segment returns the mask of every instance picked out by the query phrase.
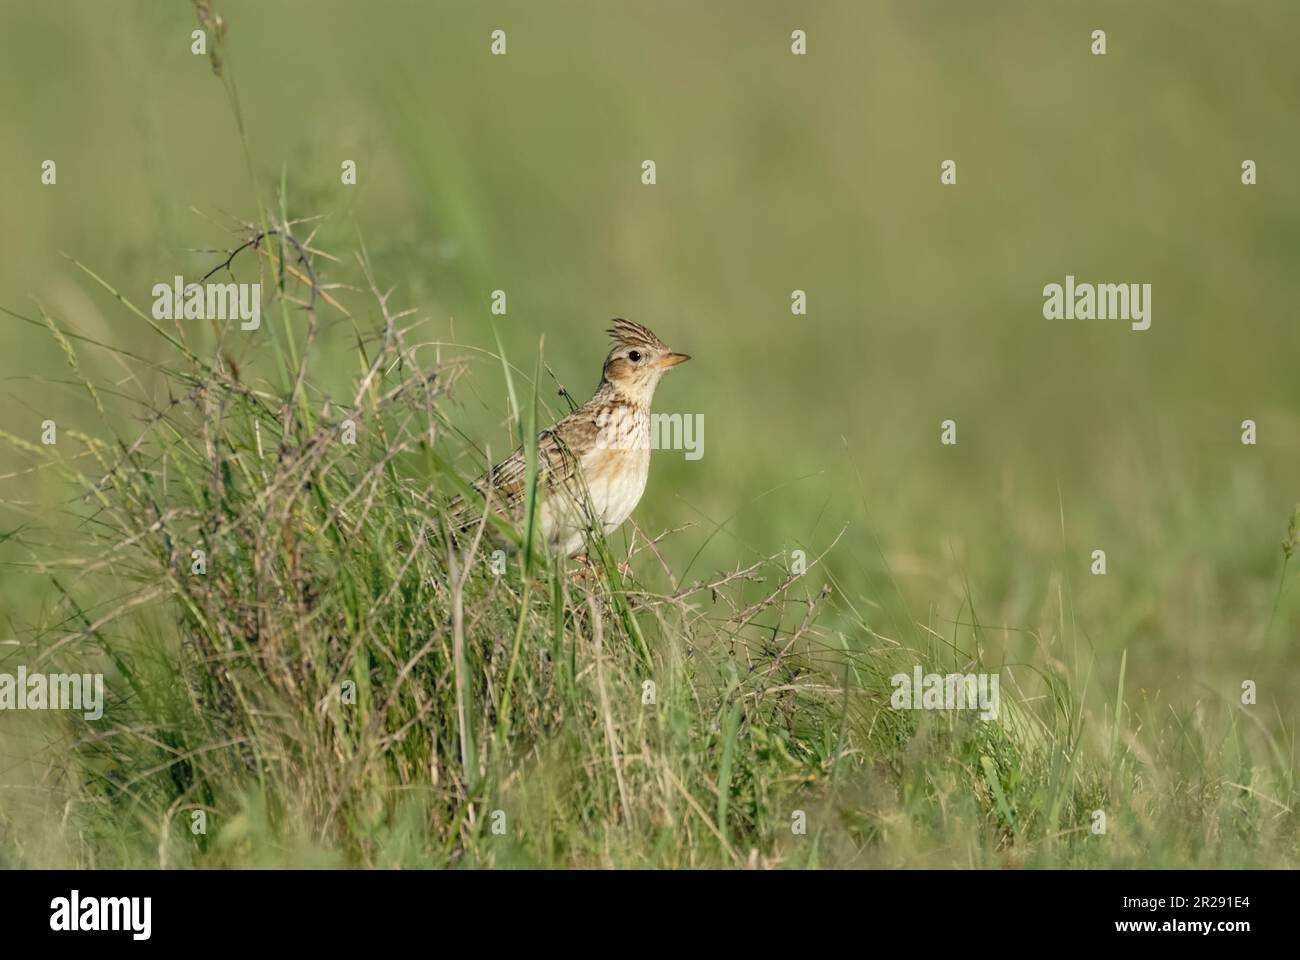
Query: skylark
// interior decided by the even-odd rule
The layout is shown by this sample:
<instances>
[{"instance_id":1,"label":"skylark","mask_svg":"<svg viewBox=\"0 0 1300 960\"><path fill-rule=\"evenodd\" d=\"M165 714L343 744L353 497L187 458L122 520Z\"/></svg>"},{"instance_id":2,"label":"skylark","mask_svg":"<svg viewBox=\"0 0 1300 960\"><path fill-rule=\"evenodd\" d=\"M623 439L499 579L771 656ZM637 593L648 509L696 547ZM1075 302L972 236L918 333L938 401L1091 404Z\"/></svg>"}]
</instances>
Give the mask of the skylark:
<instances>
[{"instance_id":1,"label":"skylark","mask_svg":"<svg viewBox=\"0 0 1300 960\"><path fill-rule=\"evenodd\" d=\"M538 517L541 540L556 555L573 556L580 551L590 530L612 533L626 520L639 501L647 484L651 442L650 405L657 385L667 370L691 358L672 351L647 327L619 318L608 332L614 341L593 398L538 436ZM473 487L486 499L489 510L517 525L522 523L526 498L526 455L522 447L474 482ZM459 497L447 509L454 531L461 532L474 527L482 517L481 509Z\"/></svg>"}]
</instances>

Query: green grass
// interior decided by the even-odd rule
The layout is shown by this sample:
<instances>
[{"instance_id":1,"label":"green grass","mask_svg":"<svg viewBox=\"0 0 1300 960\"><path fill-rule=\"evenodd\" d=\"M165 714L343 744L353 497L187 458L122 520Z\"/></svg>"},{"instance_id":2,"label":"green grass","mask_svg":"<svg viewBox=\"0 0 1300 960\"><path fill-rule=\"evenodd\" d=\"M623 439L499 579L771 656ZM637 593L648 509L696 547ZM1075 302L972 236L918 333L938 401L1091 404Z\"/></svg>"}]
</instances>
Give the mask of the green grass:
<instances>
[{"instance_id":1,"label":"green grass","mask_svg":"<svg viewBox=\"0 0 1300 960\"><path fill-rule=\"evenodd\" d=\"M34 467L75 492L65 543L52 539L31 561L65 599L19 646L19 654L48 669L104 669L112 695L102 722L72 720L44 778L47 803L6 811L2 825L14 864L46 864L45 840L32 851L30 814L63 806L57 862L96 865L638 865L671 866L1291 864L1296 852L1293 746L1226 699L1179 714L1131 702L1122 655L1116 689L1085 704L1097 663L1070 628L1030 662L985 662L986 635L971 603L946 636L935 623L913 623L904 638L884 637L847 602L814 556L806 573L788 573L779 555L685 584L665 565L673 589L657 593L619 575L610 543L593 543L600 564L579 576L543 553L520 550L504 576L491 572L485 542L453 545L439 510L464 483L455 467L468 453L447 411L460 385L457 363L422 367L415 334L358 256L359 291L377 325L358 329L356 388L333 400L312 388L307 356L285 390L253 385L159 329L175 352L171 364L152 367L169 394L133 439L79 433L48 449L4 434ZM1007 693L996 723L966 713L893 711L889 677L918 663L942 672L998 671ZM520 420L528 437L537 418L539 359ZM80 346L45 317L77 375ZM645 570L658 552L637 536L629 554ZM1095 810L1105 813L1106 834L1093 834ZM84 379L87 398L109 394ZM266 281L281 267L267 254Z\"/></svg>"},{"instance_id":2,"label":"green grass","mask_svg":"<svg viewBox=\"0 0 1300 960\"><path fill-rule=\"evenodd\" d=\"M1239 12L1184 19L1113 4L1071 22L1004 4L939 20L912 4L826 5L805 17L815 57L787 63L779 10L692 21L684 4L651 21L612 7L579 20L503 6L512 53L487 67L477 45L497 24L455 5L408 11L401 32L347 19L344 7L229 3L220 81L186 49L190 12L68 24L55 34L40 11L16 12L2 98L30 56L58 62L42 116L11 104L26 136L0 164L12 229L0 271L5 412L0 424L0 672L22 665L105 672L109 708L96 724L61 714L0 716L0 864L22 866L1296 866L1296 647L1294 330L1286 219L1300 213L1300 196L1282 175L1300 140L1288 124L1288 33ZM502 576L444 535L441 509L482 468L565 410L593 382L608 317L638 318L695 359L661 388L657 409L705 412L708 448L699 462L659 451L634 525L592 546L593 572L521 550ZM268 291L261 330L151 320L149 285L215 267L252 229L310 246L317 300L293 245L268 241L235 257L230 269ZM1037 290L1067 273L1155 282L1155 323L1147 333L1041 323ZM892 710L890 676L924 670L999 673L1003 704L995 724L964 712ZM1069 59L1098 16L1106 19L1113 52L1104 64ZM1243 149L1266 171L1255 194L1231 185ZM28 174L47 153L60 157L60 186L43 191ZM937 157L962 164L957 193L937 193ZM343 156L359 159L358 187L336 184ZM810 290L810 317L788 315L794 287ZM510 315L490 317L488 292L509 289ZM959 446L939 447L938 422L958 419ZM636 182L645 155L659 159L659 186ZM1236 442L1246 416L1262 424L1257 448ZM285 66L286 36L313 61ZM60 424L57 445L38 442L43 419ZM1107 576L1088 572L1096 548L1107 550ZM102 109L78 99L93 74ZM1241 704L1242 681L1258 683L1258 703Z\"/></svg>"}]
</instances>

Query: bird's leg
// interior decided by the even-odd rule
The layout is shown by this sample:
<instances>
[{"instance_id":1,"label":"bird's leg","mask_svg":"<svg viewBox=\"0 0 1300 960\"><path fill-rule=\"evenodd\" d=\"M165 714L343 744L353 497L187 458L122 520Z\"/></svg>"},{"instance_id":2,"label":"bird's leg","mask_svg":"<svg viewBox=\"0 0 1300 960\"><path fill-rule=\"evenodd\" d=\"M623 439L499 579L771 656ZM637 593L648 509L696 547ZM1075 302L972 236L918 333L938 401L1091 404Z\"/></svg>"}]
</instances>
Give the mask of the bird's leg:
<instances>
[{"instance_id":1,"label":"bird's leg","mask_svg":"<svg viewBox=\"0 0 1300 960\"><path fill-rule=\"evenodd\" d=\"M585 580L588 576L594 576L594 565L586 553L580 553L571 558L577 563L578 567L574 574L574 580Z\"/></svg>"},{"instance_id":2,"label":"bird's leg","mask_svg":"<svg viewBox=\"0 0 1300 960\"><path fill-rule=\"evenodd\" d=\"M575 555L572 559L580 566L575 575L575 579L581 580L595 575L597 568L595 564L586 553ZM624 559L616 562L616 568L622 576L630 578L632 574L632 569L630 563Z\"/></svg>"}]
</instances>

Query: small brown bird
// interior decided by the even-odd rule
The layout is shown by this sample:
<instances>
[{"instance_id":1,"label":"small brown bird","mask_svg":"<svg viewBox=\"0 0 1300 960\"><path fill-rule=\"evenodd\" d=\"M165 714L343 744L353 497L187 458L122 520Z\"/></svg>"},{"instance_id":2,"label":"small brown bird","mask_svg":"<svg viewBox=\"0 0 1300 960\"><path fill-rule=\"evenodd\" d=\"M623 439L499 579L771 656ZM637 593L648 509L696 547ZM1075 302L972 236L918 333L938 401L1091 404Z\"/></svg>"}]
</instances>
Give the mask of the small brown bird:
<instances>
[{"instance_id":1,"label":"small brown bird","mask_svg":"<svg viewBox=\"0 0 1300 960\"><path fill-rule=\"evenodd\" d=\"M609 331L614 344L604 362L601 378L593 398L538 436L538 517L542 541L555 555L574 556L583 546L587 532L596 528L608 535L627 519L644 492L648 476L651 442L650 406L656 386L667 370L691 358L672 351L646 326L618 318ZM473 487L487 499L493 512L517 524L523 521L526 493L526 456L522 447L474 482ZM481 519L481 511L459 497L447 509L454 531L465 531Z\"/></svg>"}]
</instances>

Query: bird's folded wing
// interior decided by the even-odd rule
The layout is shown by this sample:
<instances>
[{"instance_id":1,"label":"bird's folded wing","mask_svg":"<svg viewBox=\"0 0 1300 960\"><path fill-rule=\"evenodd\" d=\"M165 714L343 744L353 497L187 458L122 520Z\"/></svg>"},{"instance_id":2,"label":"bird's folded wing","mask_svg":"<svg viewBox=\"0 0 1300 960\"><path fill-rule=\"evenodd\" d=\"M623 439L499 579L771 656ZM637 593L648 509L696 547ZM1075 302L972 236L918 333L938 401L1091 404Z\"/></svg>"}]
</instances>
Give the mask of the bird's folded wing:
<instances>
[{"instance_id":1,"label":"bird's folded wing","mask_svg":"<svg viewBox=\"0 0 1300 960\"><path fill-rule=\"evenodd\" d=\"M509 457L493 467L472 484L475 490L490 502L492 512L516 520L521 518L527 490L527 461L524 449L520 448ZM559 436L560 430L547 430L538 436L538 472L539 488L549 493L558 488L571 488L578 479L577 457ZM472 504L460 496L448 505L448 515L453 529L460 530L472 525L482 516L482 504Z\"/></svg>"}]
</instances>

